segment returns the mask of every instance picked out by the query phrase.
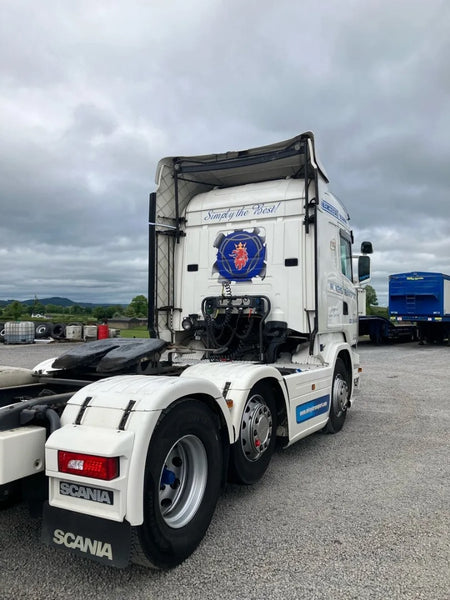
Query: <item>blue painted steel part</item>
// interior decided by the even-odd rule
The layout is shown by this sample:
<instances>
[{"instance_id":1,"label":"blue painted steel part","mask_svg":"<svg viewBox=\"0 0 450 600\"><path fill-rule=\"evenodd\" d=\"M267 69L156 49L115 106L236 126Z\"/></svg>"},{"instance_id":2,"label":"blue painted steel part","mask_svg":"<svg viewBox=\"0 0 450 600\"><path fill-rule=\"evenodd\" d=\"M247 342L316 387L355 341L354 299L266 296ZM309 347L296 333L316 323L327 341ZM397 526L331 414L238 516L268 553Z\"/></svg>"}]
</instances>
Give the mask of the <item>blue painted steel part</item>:
<instances>
[{"instance_id":1,"label":"blue painted steel part","mask_svg":"<svg viewBox=\"0 0 450 600\"><path fill-rule=\"evenodd\" d=\"M297 406L296 409L296 422L300 423L310 419L327 412L329 408L330 396L328 395L323 396Z\"/></svg>"},{"instance_id":2,"label":"blue painted steel part","mask_svg":"<svg viewBox=\"0 0 450 600\"><path fill-rule=\"evenodd\" d=\"M161 484L164 485L172 485L175 481L175 476L174 472L166 468L164 468L161 479Z\"/></svg>"},{"instance_id":3,"label":"blue painted steel part","mask_svg":"<svg viewBox=\"0 0 450 600\"><path fill-rule=\"evenodd\" d=\"M389 277L389 315L396 318L401 317L406 320L416 321L421 320L450 320L450 315L444 312L444 281L450 280L450 276L439 273L417 272L412 272L408 273L394 274Z\"/></svg>"}]
</instances>

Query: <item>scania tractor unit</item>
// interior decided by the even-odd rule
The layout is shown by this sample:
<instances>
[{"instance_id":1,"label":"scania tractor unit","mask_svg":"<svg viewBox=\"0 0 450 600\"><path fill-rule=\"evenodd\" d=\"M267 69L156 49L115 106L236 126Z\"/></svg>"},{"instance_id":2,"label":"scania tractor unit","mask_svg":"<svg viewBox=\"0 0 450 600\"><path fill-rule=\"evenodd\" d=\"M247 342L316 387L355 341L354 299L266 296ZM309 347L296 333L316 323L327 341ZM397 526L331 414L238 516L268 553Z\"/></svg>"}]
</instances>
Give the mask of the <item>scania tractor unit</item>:
<instances>
[{"instance_id":1,"label":"scania tractor unit","mask_svg":"<svg viewBox=\"0 0 450 600\"><path fill-rule=\"evenodd\" d=\"M163 158L156 168L156 191L150 195L149 236L148 339L109 339L75 344L55 358L29 370L0 367L0 503L5 507L19 497L37 497L42 481L47 495L42 510L42 537L46 543L110 565L125 567L130 561L156 568L172 568L187 558L201 542L212 518L220 491L228 481L252 485L264 475L276 445L286 447L315 432L337 433L343 426L359 382L361 368L357 351L359 282L369 282L371 242L363 242L355 278L352 269L352 233L346 208L328 189L328 178L317 157L313 133L306 132L289 140L248 150L198 156Z\"/></svg>"}]
</instances>

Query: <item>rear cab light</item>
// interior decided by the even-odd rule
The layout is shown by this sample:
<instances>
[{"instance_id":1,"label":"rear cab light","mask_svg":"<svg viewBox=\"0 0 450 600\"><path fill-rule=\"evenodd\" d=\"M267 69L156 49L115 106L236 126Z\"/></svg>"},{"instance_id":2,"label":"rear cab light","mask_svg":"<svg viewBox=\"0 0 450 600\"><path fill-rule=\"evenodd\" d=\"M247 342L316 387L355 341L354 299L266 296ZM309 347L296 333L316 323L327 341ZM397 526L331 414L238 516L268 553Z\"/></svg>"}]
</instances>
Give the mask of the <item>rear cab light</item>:
<instances>
[{"instance_id":1,"label":"rear cab light","mask_svg":"<svg viewBox=\"0 0 450 600\"><path fill-rule=\"evenodd\" d=\"M49 506L55 508L97 517L114 521L123 521L127 513L127 493L129 485L131 456L135 440L135 432L89 426L75 426L69 423L54 431L47 440L45 447L45 466L49 484Z\"/></svg>"},{"instance_id":2,"label":"rear cab light","mask_svg":"<svg viewBox=\"0 0 450 600\"><path fill-rule=\"evenodd\" d=\"M119 477L120 472L119 467L119 457L105 457L87 454L64 451L58 450L58 472L97 479L105 481L110 481Z\"/></svg>"}]
</instances>

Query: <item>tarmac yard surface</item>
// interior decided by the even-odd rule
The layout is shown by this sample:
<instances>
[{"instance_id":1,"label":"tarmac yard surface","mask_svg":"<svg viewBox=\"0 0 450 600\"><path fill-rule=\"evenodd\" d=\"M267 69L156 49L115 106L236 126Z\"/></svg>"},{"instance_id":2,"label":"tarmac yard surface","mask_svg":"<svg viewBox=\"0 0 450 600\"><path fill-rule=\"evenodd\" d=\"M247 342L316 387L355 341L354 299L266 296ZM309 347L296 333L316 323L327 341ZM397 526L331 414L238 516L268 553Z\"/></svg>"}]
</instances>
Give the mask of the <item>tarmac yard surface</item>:
<instances>
[{"instance_id":1,"label":"tarmac yard surface","mask_svg":"<svg viewBox=\"0 0 450 600\"><path fill-rule=\"evenodd\" d=\"M284 450L277 450L263 481L251 487L228 486L220 498L213 521L200 547L188 560L172 571L157 572L134 566L118 571L40 544L40 518L31 518L24 503L0 512L0 599L83 599L96 600L151 599L271 600L346 600L448 600L450 596L450 455L449 451L450 397L449 391L450 351L449 346L420 346L416 343L379 347L363 342L359 347L363 369L360 390L342 431L335 435L315 434ZM71 347L67 344L38 344L27 346L0 346L0 364L30 367Z\"/></svg>"}]
</instances>

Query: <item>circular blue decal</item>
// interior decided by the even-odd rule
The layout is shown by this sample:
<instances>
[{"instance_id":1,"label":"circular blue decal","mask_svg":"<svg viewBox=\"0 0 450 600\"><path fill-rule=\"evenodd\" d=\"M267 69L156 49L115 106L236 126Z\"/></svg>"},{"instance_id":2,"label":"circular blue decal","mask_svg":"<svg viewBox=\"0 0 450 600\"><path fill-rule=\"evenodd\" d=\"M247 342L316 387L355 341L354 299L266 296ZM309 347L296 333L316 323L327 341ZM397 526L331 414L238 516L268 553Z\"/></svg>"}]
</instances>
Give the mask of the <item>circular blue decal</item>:
<instances>
[{"instance_id":1,"label":"circular blue decal","mask_svg":"<svg viewBox=\"0 0 450 600\"><path fill-rule=\"evenodd\" d=\"M257 233L238 230L226 236L222 239L218 248L217 257L217 268L221 276L228 280L241 281L249 280L259 275L265 265L265 259L266 249L264 239Z\"/></svg>"}]
</instances>

